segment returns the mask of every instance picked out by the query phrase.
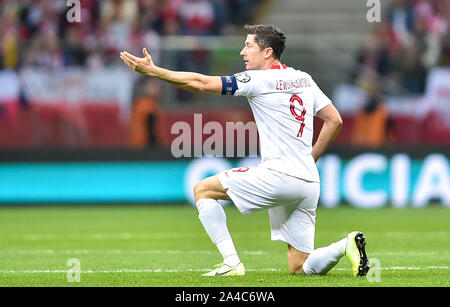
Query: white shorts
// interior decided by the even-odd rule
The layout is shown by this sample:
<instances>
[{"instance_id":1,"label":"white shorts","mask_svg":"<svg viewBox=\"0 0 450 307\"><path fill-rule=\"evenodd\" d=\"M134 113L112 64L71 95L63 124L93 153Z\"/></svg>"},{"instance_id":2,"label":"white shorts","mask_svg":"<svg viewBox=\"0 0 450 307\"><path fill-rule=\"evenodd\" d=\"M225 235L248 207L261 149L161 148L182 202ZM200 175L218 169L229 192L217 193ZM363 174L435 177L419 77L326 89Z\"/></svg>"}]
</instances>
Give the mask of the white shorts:
<instances>
[{"instance_id":1,"label":"white shorts","mask_svg":"<svg viewBox=\"0 0 450 307\"><path fill-rule=\"evenodd\" d=\"M264 167L259 166L257 167L242 167L232 169L219 173L219 180L229 196L239 210L244 214L248 214L262 210L268 209L269 213L271 229L271 240L277 240L285 242L289 244L299 251L306 253L311 253L314 249L315 223L316 210L320 192L320 184L317 182L310 182L275 171Z\"/></svg>"}]
</instances>

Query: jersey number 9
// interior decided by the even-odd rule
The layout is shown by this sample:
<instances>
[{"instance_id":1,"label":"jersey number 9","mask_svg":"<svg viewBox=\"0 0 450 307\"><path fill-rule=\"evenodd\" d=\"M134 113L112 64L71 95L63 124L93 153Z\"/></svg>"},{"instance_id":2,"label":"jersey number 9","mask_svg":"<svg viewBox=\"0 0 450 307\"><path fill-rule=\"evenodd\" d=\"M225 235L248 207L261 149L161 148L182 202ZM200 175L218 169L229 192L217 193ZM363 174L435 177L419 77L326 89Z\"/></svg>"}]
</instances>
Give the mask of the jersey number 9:
<instances>
[{"instance_id":1,"label":"jersey number 9","mask_svg":"<svg viewBox=\"0 0 450 307\"><path fill-rule=\"evenodd\" d=\"M300 128L297 137L301 137L303 133L303 130L305 125L304 121L305 121L306 108L304 108L303 102L301 98L295 94L291 96L290 101L290 109L291 113L295 118L297 120L300 122ZM301 114L296 113L296 103L297 101L299 106L300 106Z\"/></svg>"}]
</instances>

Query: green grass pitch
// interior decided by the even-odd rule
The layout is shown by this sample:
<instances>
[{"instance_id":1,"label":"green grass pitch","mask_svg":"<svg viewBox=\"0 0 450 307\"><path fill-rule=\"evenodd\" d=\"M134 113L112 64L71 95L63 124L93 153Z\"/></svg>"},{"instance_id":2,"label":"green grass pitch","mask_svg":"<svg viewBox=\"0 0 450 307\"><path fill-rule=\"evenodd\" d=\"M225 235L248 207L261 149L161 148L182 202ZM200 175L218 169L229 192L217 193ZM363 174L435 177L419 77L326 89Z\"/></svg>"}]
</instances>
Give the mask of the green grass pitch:
<instances>
[{"instance_id":1,"label":"green grass pitch","mask_svg":"<svg viewBox=\"0 0 450 307\"><path fill-rule=\"evenodd\" d=\"M367 254L378 266L370 275L370 279L352 277L348 260L344 257L335 268L325 276L295 276L290 274L287 267L286 244L271 241L267 212L244 216L231 206L226 208L229 228L240 256L247 269L246 275L239 277L206 277L200 276L222 260L220 255L207 236L199 222L196 209L188 205L176 204L161 205L47 206L0 206L0 286L139 286L162 287L273 287L330 286L450 286L450 209L437 206L419 209L401 209L385 208L373 210L356 209L345 206L334 209L318 209L315 248L327 245L340 239L352 230L361 230L367 235ZM67 278L77 276L67 272L75 267L67 264L70 258L78 258L81 272L79 282L69 282Z\"/></svg>"}]
</instances>

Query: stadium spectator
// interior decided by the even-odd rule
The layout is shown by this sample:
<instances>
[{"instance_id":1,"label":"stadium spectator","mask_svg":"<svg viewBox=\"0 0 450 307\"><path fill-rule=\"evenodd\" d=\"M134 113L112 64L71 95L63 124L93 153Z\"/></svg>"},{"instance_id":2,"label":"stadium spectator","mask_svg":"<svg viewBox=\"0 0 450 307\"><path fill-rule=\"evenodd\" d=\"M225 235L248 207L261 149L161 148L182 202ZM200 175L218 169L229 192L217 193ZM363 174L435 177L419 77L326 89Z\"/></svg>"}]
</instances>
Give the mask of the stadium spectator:
<instances>
[{"instance_id":1,"label":"stadium spectator","mask_svg":"<svg viewBox=\"0 0 450 307\"><path fill-rule=\"evenodd\" d=\"M159 102L161 95L161 85L159 81L155 79L142 79L137 88L138 93L132 104L132 108L130 126L130 146L134 148L157 147L161 145L162 135L163 131L162 126L162 111L160 107Z\"/></svg>"},{"instance_id":2,"label":"stadium spectator","mask_svg":"<svg viewBox=\"0 0 450 307\"><path fill-rule=\"evenodd\" d=\"M446 38L443 45L443 50L441 66L450 66L450 33L449 33Z\"/></svg>"},{"instance_id":3,"label":"stadium spectator","mask_svg":"<svg viewBox=\"0 0 450 307\"><path fill-rule=\"evenodd\" d=\"M414 12L413 7L409 5L410 0L394 0L391 6L387 12L387 16L393 30L398 38L401 42L405 42L409 40L414 23Z\"/></svg>"},{"instance_id":4,"label":"stadium spectator","mask_svg":"<svg viewBox=\"0 0 450 307\"><path fill-rule=\"evenodd\" d=\"M358 85L363 86L363 84L375 82L378 83L380 78L387 76L390 71L391 63L391 57L398 48L398 43L394 34L387 23L380 23L366 38L364 45L358 53L356 59L357 65L353 75L354 80Z\"/></svg>"},{"instance_id":5,"label":"stadium spectator","mask_svg":"<svg viewBox=\"0 0 450 307\"><path fill-rule=\"evenodd\" d=\"M198 36L217 34L217 14L212 3L207 0L187 0L181 4L178 12L180 24L180 34L185 35L200 35Z\"/></svg>"},{"instance_id":6,"label":"stadium spectator","mask_svg":"<svg viewBox=\"0 0 450 307\"><path fill-rule=\"evenodd\" d=\"M193 36L203 36L220 35L225 22L221 7L219 3L206 0L184 0L180 5L177 14L179 29L179 34ZM197 71L201 73L206 73L210 71L211 59L211 54L209 50L202 48L191 50L178 52L177 57L178 64L176 70L189 71ZM177 89L177 96L180 101L190 101L194 97L193 93Z\"/></svg>"},{"instance_id":7,"label":"stadium spectator","mask_svg":"<svg viewBox=\"0 0 450 307\"><path fill-rule=\"evenodd\" d=\"M14 17L14 5L5 6L3 13L0 9L0 26L1 30L0 35L0 68L13 68L17 65L18 61L18 40L17 42L18 31Z\"/></svg>"},{"instance_id":8,"label":"stadium spectator","mask_svg":"<svg viewBox=\"0 0 450 307\"><path fill-rule=\"evenodd\" d=\"M244 25L248 21L253 19L256 12L255 8L260 6L262 0L226 0L228 9L227 11L230 12L229 16L231 23L240 26Z\"/></svg>"},{"instance_id":9,"label":"stadium spectator","mask_svg":"<svg viewBox=\"0 0 450 307\"><path fill-rule=\"evenodd\" d=\"M352 145L373 148L388 144L392 141L390 130L390 122L388 112L382 101L382 99L378 93L373 93L369 98L365 106L355 117L352 129Z\"/></svg>"},{"instance_id":10,"label":"stadium spectator","mask_svg":"<svg viewBox=\"0 0 450 307\"><path fill-rule=\"evenodd\" d=\"M81 28L73 26L69 28L65 37L63 41L63 50L64 66L84 66L86 62L87 52L86 48L83 48L82 45L83 44L82 39Z\"/></svg>"}]
</instances>

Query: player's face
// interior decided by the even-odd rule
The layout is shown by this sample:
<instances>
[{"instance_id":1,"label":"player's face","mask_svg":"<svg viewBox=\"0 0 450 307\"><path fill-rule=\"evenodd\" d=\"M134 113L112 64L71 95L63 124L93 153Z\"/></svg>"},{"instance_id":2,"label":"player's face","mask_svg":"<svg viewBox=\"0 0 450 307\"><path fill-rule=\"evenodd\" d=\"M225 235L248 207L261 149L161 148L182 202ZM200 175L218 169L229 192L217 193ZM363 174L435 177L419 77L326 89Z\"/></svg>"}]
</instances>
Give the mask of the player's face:
<instances>
[{"instance_id":1,"label":"player's face","mask_svg":"<svg viewBox=\"0 0 450 307\"><path fill-rule=\"evenodd\" d=\"M241 50L240 55L243 56L244 62L245 62L246 70L253 70L262 69L264 62L264 51L260 49L259 45L254 41L255 35L249 34L246 39L244 48Z\"/></svg>"}]
</instances>

